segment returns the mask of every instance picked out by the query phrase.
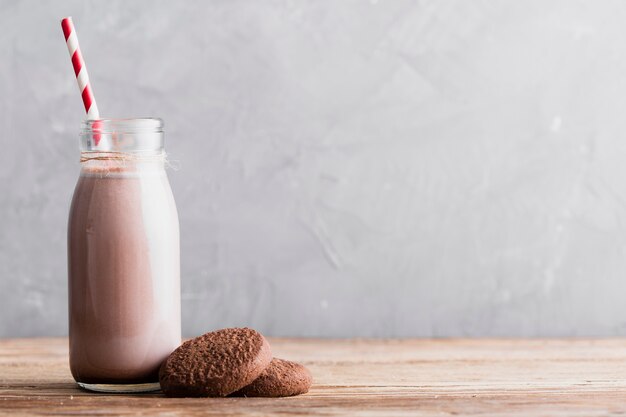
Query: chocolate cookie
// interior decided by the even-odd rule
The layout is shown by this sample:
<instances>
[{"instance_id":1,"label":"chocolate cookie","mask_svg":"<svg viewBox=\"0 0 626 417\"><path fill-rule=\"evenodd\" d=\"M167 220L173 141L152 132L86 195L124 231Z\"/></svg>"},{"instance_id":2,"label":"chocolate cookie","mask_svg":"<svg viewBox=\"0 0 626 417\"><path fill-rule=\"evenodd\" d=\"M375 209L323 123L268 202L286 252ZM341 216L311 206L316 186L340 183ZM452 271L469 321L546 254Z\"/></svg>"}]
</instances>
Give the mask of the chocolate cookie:
<instances>
[{"instance_id":1,"label":"chocolate cookie","mask_svg":"<svg viewBox=\"0 0 626 417\"><path fill-rule=\"evenodd\" d=\"M222 397L232 393L251 383L267 368L271 361L272 356L269 344L265 338L255 330L247 328L229 328L208 333L184 343L173 352L162 364L159 373L159 379L162 391L168 396L181 397L197 397L201 396Z\"/></svg>"},{"instance_id":2,"label":"chocolate cookie","mask_svg":"<svg viewBox=\"0 0 626 417\"><path fill-rule=\"evenodd\" d=\"M258 397L281 397L298 395L308 392L312 382L312 377L307 368L300 364L285 360L274 358L271 363L260 376L251 383L233 394L233 396Z\"/></svg>"}]
</instances>

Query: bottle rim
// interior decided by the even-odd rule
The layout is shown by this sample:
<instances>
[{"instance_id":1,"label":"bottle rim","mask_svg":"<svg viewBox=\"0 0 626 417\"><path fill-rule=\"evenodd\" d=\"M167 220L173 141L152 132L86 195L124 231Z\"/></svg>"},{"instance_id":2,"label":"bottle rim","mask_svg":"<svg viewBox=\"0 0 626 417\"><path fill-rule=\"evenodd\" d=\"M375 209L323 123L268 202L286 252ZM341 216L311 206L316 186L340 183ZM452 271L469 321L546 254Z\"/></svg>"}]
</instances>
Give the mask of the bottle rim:
<instances>
[{"instance_id":1,"label":"bottle rim","mask_svg":"<svg viewBox=\"0 0 626 417\"><path fill-rule=\"evenodd\" d=\"M144 152L162 152L164 145L163 119L152 117L145 118L126 118L92 119L84 120L81 125L79 145L81 152L125 152L129 153Z\"/></svg>"},{"instance_id":2,"label":"bottle rim","mask_svg":"<svg viewBox=\"0 0 626 417\"><path fill-rule=\"evenodd\" d=\"M151 117L144 117L140 118L116 118L90 119L84 120L81 125L81 134L90 134L97 133L102 134L125 133L163 133L164 123L161 118Z\"/></svg>"}]
</instances>

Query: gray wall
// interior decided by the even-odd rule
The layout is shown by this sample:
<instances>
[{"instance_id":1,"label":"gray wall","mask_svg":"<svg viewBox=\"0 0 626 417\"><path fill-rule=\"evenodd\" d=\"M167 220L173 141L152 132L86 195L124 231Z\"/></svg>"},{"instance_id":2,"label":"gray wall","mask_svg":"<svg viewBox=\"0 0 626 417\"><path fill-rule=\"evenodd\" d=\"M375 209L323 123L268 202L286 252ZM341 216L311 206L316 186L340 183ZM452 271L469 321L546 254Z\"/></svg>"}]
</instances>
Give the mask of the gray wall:
<instances>
[{"instance_id":1,"label":"gray wall","mask_svg":"<svg viewBox=\"0 0 626 417\"><path fill-rule=\"evenodd\" d=\"M248 324L272 335L325 336L626 335L626 3L617 1L330 1L206 1L184 2L128 1L0 1L0 336L61 335L67 332L65 233L68 207L78 171L77 133L83 112L58 20L73 15L102 116L161 116L167 123L167 150L180 169L169 172L181 219L184 330L190 336L217 327Z\"/></svg>"}]
</instances>

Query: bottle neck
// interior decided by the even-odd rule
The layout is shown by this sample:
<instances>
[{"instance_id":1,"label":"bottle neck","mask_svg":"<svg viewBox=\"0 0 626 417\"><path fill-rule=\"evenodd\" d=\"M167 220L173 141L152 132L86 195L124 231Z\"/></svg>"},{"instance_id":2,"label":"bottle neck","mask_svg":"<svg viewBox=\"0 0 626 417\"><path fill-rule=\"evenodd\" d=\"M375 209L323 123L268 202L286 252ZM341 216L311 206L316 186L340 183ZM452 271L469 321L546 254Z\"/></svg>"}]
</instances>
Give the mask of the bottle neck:
<instances>
[{"instance_id":1,"label":"bottle neck","mask_svg":"<svg viewBox=\"0 0 626 417\"><path fill-rule=\"evenodd\" d=\"M80 149L82 153L114 153L152 155L162 154L164 150L164 143L163 120L156 118L140 118L136 119L109 119L87 120L83 122L80 137Z\"/></svg>"}]
</instances>

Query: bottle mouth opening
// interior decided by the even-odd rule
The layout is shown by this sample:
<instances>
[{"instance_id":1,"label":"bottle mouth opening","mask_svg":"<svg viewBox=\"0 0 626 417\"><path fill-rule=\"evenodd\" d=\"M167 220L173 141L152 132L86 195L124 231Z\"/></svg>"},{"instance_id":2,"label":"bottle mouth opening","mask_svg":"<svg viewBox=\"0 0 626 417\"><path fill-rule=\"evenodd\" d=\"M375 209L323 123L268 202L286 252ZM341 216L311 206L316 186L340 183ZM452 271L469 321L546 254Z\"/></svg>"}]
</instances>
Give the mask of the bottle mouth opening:
<instances>
[{"instance_id":1,"label":"bottle mouth opening","mask_svg":"<svg viewBox=\"0 0 626 417\"><path fill-rule=\"evenodd\" d=\"M122 134L129 133L162 133L164 125L163 120L159 118L148 117L144 118L119 118L95 119L83 120L81 127L81 134L89 134L93 133L108 134L118 133Z\"/></svg>"},{"instance_id":2,"label":"bottle mouth opening","mask_svg":"<svg viewBox=\"0 0 626 417\"><path fill-rule=\"evenodd\" d=\"M86 120L82 122L80 136L80 152L131 152L162 151L164 143L163 120L159 118L114 118L104 119Z\"/></svg>"}]
</instances>

